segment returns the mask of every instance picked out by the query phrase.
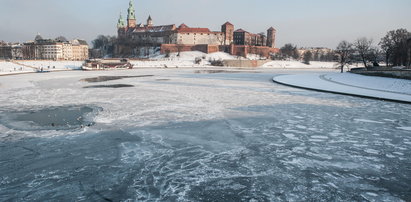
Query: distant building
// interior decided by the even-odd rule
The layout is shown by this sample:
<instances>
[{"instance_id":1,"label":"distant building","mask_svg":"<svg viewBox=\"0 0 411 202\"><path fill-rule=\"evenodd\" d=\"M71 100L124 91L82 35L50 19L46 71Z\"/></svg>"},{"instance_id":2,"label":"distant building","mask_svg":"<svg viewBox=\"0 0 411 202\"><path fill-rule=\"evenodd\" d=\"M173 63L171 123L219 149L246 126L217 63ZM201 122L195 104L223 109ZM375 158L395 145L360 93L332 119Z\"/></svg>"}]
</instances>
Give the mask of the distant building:
<instances>
[{"instance_id":1,"label":"distant building","mask_svg":"<svg viewBox=\"0 0 411 202\"><path fill-rule=\"evenodd\" d=\"M22 46L22 45L18 43L13 44L2 42L0 44L0 59L20 59L23 57Z\"/></svg>"},{"instance_id":2,"label":"distant building","mask_svg":"<svg viewBox=\"0 0 411 202\"><path fill-rule=\"evenodd\" d=\"M241 51L249 48L243 47L227 47L234 45L265 47L263 52L267 54L277 51L275 48L275 38L276 30L271 27L267 32L267 36L264 34L252 34L241 29L234 31L234 25L229 22L227 22L221 26L221 31L211 31L207 28L190 27L183 23L177 27L175 24L165 25L155 25L151 16L146 20L146 24L141 23L137 23L133 0L130 0L126 21L121 13L117 23L118 39L115 49L115 55L118 57L130 57L138 55L142 55L142 51L147 56L151 49L153 51L161 50L161 52L175 52L195 50L206 52L224 51L229 53L236 52L234 53L242 52L241 55L246 55L248 51Z\"/></svg>"},{"instance_id":3,"label":"distant building","mask_svg":"<svg viewBox=\"0 0 411 202\"><path fill-rule=\"evenodd\" d=\"M263 34L254 34L246 31L242 29L237 29L239 30L234 31L233 36L234 40L234 44L237 45L258 46L266 46L266 36Z\"/></svg>"},{"instance_id":4,"label":"distant building","mask_svg":"<svg viewBox=\"0 0 411 202\"><path fill-rule=\"evenodd\" d=\"M305 53L309 51L311 52L313 57L312 60L317 61L331 61L334 59L334 55L335 55L333 50L328 48L320 47L307 47L305 48L301 48L297 50L301 60L302 59L303 59Z\"/></svg>"},{"instance_id":5,"label":"distant building","mask_svg":"<svg viewBox=\"0 0 411 202\"><path fill-rule=\"evenodd\" d=\"M48 39L44 39L38 34L33 41L24 43L22 48L23 58L26 59L31 59L54 60L84 60L88 59L88 45L86 41L76 39L71 41L67 41Z\"/></svg>"},{"instance_id":6,"label":"distant building","mask_svg":"<svg viewBox=\"0 0 411 202\"><path fill-rule=\"evenodd\" d=\"M270 27L267 31L267 38L266 45L271 48L275 48L276 31L273 27Z\"/></svg>"},{"instance_id":7,"label":"distant building","mask_svg":"<svg viewBox=\"0 0 411 202\"><path fill-rule=\"evenodd\" d=\"M77 60L79 61L88 59L89 51L87 42L83 40L75 39L69 42L70 45L67 45L72 52L72 53L71 57L67 57L63 59L67 60ZM71 48L70 46L71 44Z\"/></svg>"}]
</instances>

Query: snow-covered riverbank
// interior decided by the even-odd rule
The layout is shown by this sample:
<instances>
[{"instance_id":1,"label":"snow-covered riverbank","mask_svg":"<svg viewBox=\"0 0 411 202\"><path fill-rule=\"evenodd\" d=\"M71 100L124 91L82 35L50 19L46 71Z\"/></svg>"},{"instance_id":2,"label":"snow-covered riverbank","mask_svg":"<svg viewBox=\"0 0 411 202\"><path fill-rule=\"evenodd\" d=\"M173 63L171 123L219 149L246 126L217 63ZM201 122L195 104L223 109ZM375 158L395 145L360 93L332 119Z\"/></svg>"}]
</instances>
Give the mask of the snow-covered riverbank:
<instances>
[{"instance_id":1,"label":"snow-covered riverbank","mask_svg":"<svg viewBox=\"0 0 411 202\"><path fill-rule=\"evenodd\" d=\"M317 90L352 95L395 101L407 102L411 103L411 80L400 79L361 75L349 73L330 73L326 74L307 74L285 75L274 77L273 81L283 84L298 87Z\"/></svg>"}]
</instances>

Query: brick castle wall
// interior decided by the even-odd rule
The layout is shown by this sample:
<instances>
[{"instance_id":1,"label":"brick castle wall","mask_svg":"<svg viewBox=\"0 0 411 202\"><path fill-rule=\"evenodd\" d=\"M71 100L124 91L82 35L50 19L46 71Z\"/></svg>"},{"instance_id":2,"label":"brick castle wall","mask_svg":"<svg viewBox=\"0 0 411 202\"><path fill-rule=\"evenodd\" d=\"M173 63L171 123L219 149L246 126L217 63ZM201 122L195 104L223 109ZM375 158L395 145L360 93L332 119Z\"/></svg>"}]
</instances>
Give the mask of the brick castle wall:
<instances>
[{"instance_id":1,"label":"brick castle wall","mask_svg":"<svg viewBox=\"0 0 411 202\"><path fill-rule=\"evenodd\" d=\"M161 54L166 54L167 52L172 53L178 52L193 51L198 51L206 53L211 53L218 52L219 50L219 46L217 45L209 45L205 44L193 45L173 44L162 44L160 50Z\"/></svg>"},{"instance_id":2,"label":"brick castle wall","mask_svg":"<svg viewBox=\"0 0 411 202\"><path fill-rule=\"evenodd\" d=\"M192 51L198 51L203 52L208 54L220 51L230 53L231 55L235 55L245 57L249 54L253 54L260 55L264 57L269 57L270 53L278 53L280 49L276 48L272 48L264 46L256 46L234 45L209 45L205 44L193 45L171 44L162 44L160 50L162 54L179 52Z\"/></svg>"}]
</instances>

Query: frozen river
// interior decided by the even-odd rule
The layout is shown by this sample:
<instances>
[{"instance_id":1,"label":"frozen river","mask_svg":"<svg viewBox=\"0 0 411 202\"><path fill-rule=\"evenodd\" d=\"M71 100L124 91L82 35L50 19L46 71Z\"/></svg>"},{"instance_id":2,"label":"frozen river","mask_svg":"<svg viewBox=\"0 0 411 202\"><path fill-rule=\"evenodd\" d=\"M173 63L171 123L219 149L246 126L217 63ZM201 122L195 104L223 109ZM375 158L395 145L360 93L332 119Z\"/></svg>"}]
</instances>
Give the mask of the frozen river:
<instances>
[{"instance_id":1,"label":"frozen river","mask_svg":"<svg viewBox=\"0 0 411 202\"><path fill-rule=\"evenodd\" d=\"M77 71L0 77L0 201L228 201L411 201L411 105L296 89L272 83L272 77L279 74L305 73L301 70L203 71L196 69L142 69L127 71L81 72Z\"/></svg>"}]
</instances>

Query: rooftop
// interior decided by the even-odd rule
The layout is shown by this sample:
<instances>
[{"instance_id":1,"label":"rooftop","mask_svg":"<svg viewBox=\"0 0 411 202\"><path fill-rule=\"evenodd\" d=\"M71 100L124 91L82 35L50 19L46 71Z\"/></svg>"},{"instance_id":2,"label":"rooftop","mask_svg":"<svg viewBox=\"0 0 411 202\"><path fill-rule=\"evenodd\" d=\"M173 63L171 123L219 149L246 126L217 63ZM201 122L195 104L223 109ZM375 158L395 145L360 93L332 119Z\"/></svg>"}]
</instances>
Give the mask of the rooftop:
<instances>
[{"instance_id":1,"label":"rooftop","mask_svg":"<svg viewBox=\"0 0 411 202\"><path fill-rule=\"evenodd\" d=\"M172 31L176 29L175 25L173 24L169 25L155 26L153 26L137 27L133 29L132 28L132 32L138 33L141 32L159 32Z\"/></svg>"},{"instance_id":2,"label":"rooftop","mask_svg":"<svg viewBox=\"0 0 411 202\"><path fill-rule=\"evenodd\" d=\"M177 29L178 32L192 32L201 33L205 33L212 32L207 28L193 28L189 27L183 23L183 24L180 25Z\"/></svg>"}]
</instances>

